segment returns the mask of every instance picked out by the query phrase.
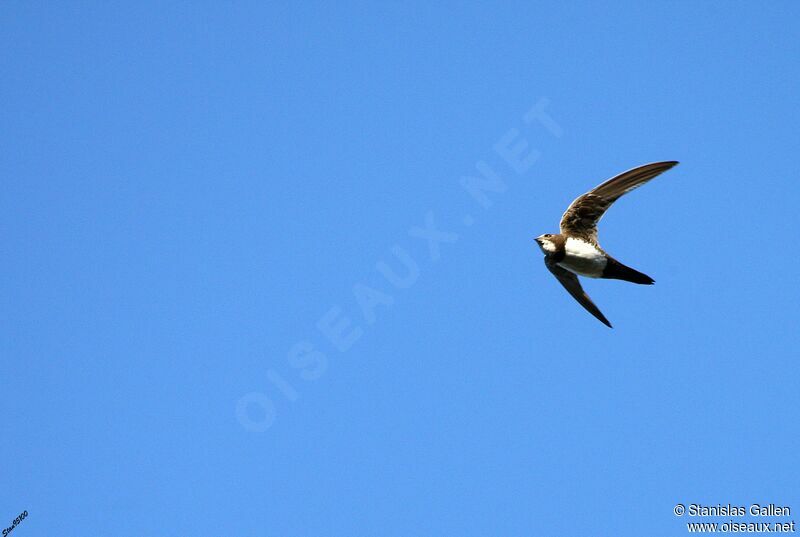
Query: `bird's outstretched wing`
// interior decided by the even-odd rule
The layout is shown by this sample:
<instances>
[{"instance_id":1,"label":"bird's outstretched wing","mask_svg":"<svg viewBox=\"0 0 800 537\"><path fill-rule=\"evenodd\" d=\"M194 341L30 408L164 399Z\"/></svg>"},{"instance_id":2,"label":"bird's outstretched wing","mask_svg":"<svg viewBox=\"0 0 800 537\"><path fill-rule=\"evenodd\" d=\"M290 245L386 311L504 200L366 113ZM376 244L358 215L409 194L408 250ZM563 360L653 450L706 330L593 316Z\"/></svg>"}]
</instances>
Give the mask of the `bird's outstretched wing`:
<instances>
[{"instance_id":1,"label":"bird's outstretched wing","mask_svg":"<svg viewBox=\"0 0 800 537\"><path fill-rule=\"evenodd\" d=\"M577 276L573 273L559 266L555 263L545 258L545 262L546 266L573 298L589 312L608 327L612 327L612 325L584 291L579 281Z\"/></svg>"},{"instance_id":2,"label":"bird's outstretched wing","mask_svg":"<svg viewBox=\"0 0 800 537\"><path fill-rule=\"evenodd\" d=\"M597 245L597 224L605 212L617 199L678 164L675 160L643 165L620 174L610 179L574 200L563 215L560 224L561 233L586 240Z\"/></svg>"}]
</instances>

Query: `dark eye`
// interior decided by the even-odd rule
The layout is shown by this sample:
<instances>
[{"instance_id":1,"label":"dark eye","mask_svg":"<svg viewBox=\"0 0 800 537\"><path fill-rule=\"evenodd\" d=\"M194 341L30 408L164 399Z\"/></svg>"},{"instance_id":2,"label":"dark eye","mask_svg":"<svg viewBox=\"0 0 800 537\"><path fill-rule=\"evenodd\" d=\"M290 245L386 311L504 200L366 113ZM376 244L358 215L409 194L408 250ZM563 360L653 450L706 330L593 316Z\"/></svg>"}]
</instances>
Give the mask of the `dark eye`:
<instances>
[{"instance_id":1,"label":"dark eye","mask_svg":"<svg viewBox=\"0 0 800 537\"><path fill-rule=\"evenodd\" d=\"M549 234L545 234L544 236L547 238L551 237L553 235Z\"/></svg>"}]
</instances>

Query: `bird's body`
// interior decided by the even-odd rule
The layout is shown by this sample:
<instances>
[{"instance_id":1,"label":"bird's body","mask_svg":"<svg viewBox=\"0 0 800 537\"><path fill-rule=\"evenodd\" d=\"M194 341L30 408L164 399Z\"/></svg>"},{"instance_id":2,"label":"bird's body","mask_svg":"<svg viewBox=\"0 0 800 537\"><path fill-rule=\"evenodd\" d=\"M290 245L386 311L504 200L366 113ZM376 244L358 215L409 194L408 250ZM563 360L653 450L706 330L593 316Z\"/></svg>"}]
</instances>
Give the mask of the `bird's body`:
<instances>
[{"instance_id":1,"label":"bird's body","mask_svg":"<svg viewBox=\"0 0 800 537\"><path fill-rule=\"evenodd\" d=\"M604 270L608 264L608 259L607 254L596 245L578 238L567 237L565 241L565 249L564 258L557 264L560 266L578 275L594 278L601 278Z\"/></svg>"},{"instance_id":2,"label":"bird's body","mask_svg":"<svg viewBox=\"0 0 800 537\"><path fill-rule=\"evenodd\" d=\"M597 224L607 209L620 197L674 166L678 163L669 161L649 164L627 171L607 181L573 201L562 217L560 225L561 233L541 235L535 239L545 254L545 264L564 287L581 305L607 326L611 324L583 290L577 276L622 280L640 284L651 284L655 281L648 276L622 264L606 253L600 246L597 239Z\"/></svg>"}]
</instances>

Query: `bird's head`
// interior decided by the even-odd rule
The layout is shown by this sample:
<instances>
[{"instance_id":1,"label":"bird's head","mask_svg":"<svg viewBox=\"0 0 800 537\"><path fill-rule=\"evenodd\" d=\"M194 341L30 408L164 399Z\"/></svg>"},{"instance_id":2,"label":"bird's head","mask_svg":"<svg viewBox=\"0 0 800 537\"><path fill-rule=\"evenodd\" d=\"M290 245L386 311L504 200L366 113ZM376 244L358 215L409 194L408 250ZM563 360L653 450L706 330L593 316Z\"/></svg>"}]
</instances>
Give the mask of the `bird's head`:
<instances>
[{"instance_id":1,"label":"bird's head","mask_svg":"<svg viewBox=\"0 0 800 537\"><path fill-rule=\"evenodd\" d=\"M558 249L558 244L561 237L560 235L544 234L534 239L545 254L550 254L555 253Z\"/></svg>"}]
</instances>

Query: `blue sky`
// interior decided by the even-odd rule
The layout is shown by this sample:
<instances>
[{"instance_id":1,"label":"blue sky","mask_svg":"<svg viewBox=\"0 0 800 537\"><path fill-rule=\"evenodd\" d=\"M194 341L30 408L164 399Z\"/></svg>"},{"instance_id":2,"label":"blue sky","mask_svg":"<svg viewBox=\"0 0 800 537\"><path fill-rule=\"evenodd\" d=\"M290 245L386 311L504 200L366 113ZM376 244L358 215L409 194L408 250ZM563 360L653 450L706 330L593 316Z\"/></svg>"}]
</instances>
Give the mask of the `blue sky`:
<instances>
[{"instance_id":1,"label":"blue sky","mask_svg":"<svg viewBox=\"0 0 800 537\"><path fill-rule=\"evenodd\" d=\"M546 3L168 3L12 3L0 6L0 176L0 355L3 442L0 446L0 526L29 511L14 536L55 535L382 535L683 535L688 518L673 515L674 505L776 503L800 510L797 426L798 265L797 235L800 9L792 2ZM617 203L602 222L601 239L608 252L658 281L655 286L589 280L584 286L616 328L610 331L573 302L546 270L532 237L557 230L559 215L574 197L620 171L655 160L680 160L681 165ZM495 190L475 197L463 186L482 172L494 178ZM503 146L523 155L515 166Z\"/></svg>"}]
</instances>

